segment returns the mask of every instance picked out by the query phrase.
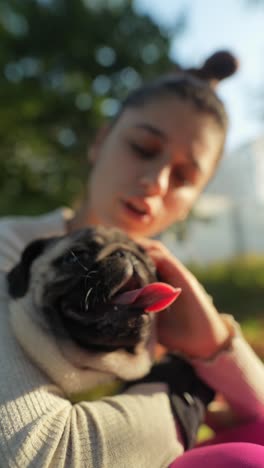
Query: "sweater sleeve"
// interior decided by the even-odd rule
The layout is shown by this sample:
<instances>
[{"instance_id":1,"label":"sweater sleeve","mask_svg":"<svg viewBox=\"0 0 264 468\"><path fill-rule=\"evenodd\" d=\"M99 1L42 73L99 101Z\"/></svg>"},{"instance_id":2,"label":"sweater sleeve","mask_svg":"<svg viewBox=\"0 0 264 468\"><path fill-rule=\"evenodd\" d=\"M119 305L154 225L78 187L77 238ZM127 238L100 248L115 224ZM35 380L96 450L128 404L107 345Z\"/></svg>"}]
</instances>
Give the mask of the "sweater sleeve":
<instances>
[{"instance_id":1,"label":"sweater sleeve","mask_svg":"<svg viewBox=\"0 0 264 468\"><path fill-rule=\"evenodd\" d=\"M92 468L149 467L165 468L175 458L182 453L182 446L176 439L175 429L167 395L159 386L142 391L142 395L121 395L94 402L83 402L73 405L63 397L59 389L46 380L45 376L32 366L15 346L4 347L1 335L1 359L0 420L0 462L6 467ZM4 345L9 341L5 338Z\"/></svg>"},{"instance_id":2,"label":"sweater sleeve","mask_svg":"<svg viewBox=\"0 0 264 468\"><path fill-rule=\"evenodd\" d=\"M212 357L206 360L202 359L195 359L189 360L194 367L197 373L204 381L218 392L222 394L236 416L236 420L247 421L253 420L264 416L264 367L263 363L245 340L242 334L239 326L231 316L222 314L222 318L231 332L232 338L227 348L221 350Z\"/></svg>"},{"instance_id":3,"label":"sweater sleeve","mask_svg":"<svg viewBox=\"0 0 264 468\"><path fill-rule=\"evenodd\" d=\"M145 385L143 390L134 394L124 394L94 402L81 402L73 405L65 398L60 389L56 386L30 361L12 335L8 317L8 298L5 275L7 270L17 261L26 241L26 236L21 239L16 229L11 229L9 222L2 227L0 222L0 397L0 455L1 465L10 468L30 467L43 468L101 468L142 467L166 468L182 451L182 445L178 439L167 393L162 384ZM31 228L29 237L34 238L34 233Z\"/></svg>"}]
</instances>

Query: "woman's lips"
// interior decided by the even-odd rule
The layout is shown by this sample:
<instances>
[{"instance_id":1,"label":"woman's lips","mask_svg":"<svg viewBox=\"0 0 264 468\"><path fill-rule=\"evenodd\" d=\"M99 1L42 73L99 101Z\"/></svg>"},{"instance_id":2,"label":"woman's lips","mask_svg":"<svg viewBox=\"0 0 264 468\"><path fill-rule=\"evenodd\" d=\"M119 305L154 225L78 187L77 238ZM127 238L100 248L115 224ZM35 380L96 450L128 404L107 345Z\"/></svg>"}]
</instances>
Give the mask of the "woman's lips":
<instances>
[{"instance_id":1,"label":"woman's lips","mask_svg":"<svg viewBox=\"0 0 264 468\"><path fill-rule=\"evenodd\" d=\"M134 219L139 220L145 222L149 222L152 216L151 209L149 205L145 203L139 203L135 201L132 201L128 200L126 201L122 201L122 203L127 213Z\"/></svg>"}]
</instances>

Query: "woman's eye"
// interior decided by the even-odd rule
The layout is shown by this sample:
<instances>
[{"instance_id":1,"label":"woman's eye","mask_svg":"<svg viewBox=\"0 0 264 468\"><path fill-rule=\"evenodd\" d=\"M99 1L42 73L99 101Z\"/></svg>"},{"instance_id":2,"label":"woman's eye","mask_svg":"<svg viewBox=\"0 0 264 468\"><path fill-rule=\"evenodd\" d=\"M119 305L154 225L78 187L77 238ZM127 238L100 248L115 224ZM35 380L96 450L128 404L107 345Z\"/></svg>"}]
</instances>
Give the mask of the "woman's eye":
<instances>
[{"instance_id":1,"label":"woman's eye","mask_svg":"<svg viewBox=\"0 0 264 468\"><path fill-rule=\"evenodd\" d=\"M137 143L131 142L129 142L129 144L132 150L138 155L143 158L148 159L154 158L158 153L159 152L155 149L146 147Z\"/></svg>"}]
</instances>

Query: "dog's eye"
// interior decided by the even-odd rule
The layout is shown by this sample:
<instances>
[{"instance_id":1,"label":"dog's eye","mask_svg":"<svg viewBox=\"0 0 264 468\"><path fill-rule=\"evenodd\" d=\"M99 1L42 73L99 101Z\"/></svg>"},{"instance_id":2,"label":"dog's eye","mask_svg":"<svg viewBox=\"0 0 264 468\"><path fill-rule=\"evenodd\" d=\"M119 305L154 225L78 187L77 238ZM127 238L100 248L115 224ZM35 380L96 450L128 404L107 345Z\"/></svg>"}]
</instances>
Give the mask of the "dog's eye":
<instances>
[{"instance_id":1,"label":"dog's eye","mask_svg":"<svg viewBox=\"0 0 264 468\"><path fill-rule=\"evenodd\" d=\"M125 252L121 250L117 250L116 253L117 256L121 258L124 257L125 257Z\"/></svg>"},{"instance_id":2,"label":"dog's eye","mask_svg":"<svg viewBox=\"0 0 264 468\"><path fill-rule=\"evenodd\" d=\"M73 251L69 251L71 252L68 252L63 256L62 263L66 265L68 265L77 264L79 261L78 257Z\"/></svg>"},{"instance_id":3,"label":"dog's eye","mask_svg":"<svg viewBox=\"0 0 264 468\"><path fill-rule=\"evenodd\" d=\"M146 255L146 249L142 247L142 246L137 244L137 248L139 252Z\"/></svg>"},{"instance_id":4,"label":"dog's eye","mask_svg":"<svg viewBox=\"0 0 264 468\"><path fill-rule=\"evenodd\" d=\"M122 250L117 250L110 255L113 256L114 256L122 258L125 257L125 252Z\"/></svg>"},{"instance_id":5,"label":"dog's eye","mask_svg":"<svg viewBox=\"0 0 264 468\"><path fill-rule=\"evenodd\" d=\"M88 251L76 250L75 251L71 250L66 253L65 254L62 259L62 263L65 265L78 265L84 268L87 268L88 264L90 264L90 259L91 255Z\"/></svg>"}]
</instances>

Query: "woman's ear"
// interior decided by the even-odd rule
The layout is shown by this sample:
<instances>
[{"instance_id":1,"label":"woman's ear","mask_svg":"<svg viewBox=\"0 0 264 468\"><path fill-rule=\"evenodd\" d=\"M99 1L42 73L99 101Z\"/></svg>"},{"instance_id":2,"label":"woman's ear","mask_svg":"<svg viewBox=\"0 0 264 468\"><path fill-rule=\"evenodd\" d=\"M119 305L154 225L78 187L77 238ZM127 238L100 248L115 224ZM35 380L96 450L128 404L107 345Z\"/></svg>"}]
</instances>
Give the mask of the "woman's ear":
<instances>
[{"instance_id":1,"label":"woman's ear","mask_svg":"<svg viewBox=\"0 0 264 468\"><path fill-rule=\"evenodd\" d=\"M100 149L107 135L109 134L110 130L110 125L106 124L100 128L97 132L95 138L88 151L88 161L92 164L94 164L97 160Z\"/></svg>"}]
</instances>

